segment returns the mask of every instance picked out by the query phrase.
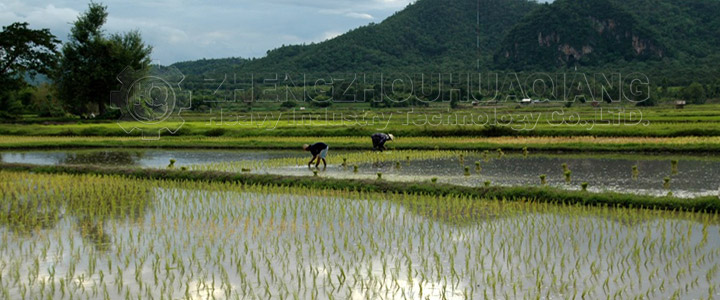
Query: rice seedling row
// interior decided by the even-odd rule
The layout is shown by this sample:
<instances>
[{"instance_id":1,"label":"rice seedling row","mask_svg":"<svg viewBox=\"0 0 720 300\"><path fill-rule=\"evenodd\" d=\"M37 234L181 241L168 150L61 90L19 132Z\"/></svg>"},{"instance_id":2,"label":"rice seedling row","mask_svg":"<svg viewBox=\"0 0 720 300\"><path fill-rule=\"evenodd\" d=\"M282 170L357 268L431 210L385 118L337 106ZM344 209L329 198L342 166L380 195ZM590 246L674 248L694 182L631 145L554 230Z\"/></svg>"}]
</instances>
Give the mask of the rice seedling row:
<instances>
[{"instance_id":1,"label":"rice seedling row","mask_svg":"<svg viewBox=\"0 0 720 300\"><path fill-rule=\"evenodd\" d=\"M164 181L97 175L57 175L0 171L0 295L6 298L214 299L446 299L545 298L717 298L720 281L720 217L715 214L551 204L524 199L479 199L460 195L386 194L267 185L180 180Z\"/></svg>"}]
</instances>

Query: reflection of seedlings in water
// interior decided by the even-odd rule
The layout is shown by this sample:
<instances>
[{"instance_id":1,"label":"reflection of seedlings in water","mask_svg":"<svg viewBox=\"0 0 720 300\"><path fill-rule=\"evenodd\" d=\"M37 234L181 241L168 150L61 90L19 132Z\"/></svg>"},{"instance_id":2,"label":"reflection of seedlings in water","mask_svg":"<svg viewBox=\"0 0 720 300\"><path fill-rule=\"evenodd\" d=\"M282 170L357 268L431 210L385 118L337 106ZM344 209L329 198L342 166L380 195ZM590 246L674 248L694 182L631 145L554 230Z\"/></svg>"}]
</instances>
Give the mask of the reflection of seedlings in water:
<instances>
[{"instance_id":1,"label":"reflection of seedlings in water","mask_svg":"<svg viewBox=\"0 0 720 300\"><path fill-rule=\"evenodd\" d=\"M432 183L437 183L438 179L437 177L432 177L431 180Z\"/></svg>"},{"instance_id":2,"label":"reflection of seedlings in water","mask_svg":"<svg viewBox=\"0 0 720 300\"><path fill-rule=\"evenodd\" d=\"M470 167L466 166L464 168L464 174L465 176L469 176L471 175L470 172Z\"/></svg>"},{"instance_id":3,"label":"reflection of seedlings in water","mask_svg":"<svg viewBox=\"0 0 720 300\"><path fill-rule=\"evenodd\" d=\"M111 236L104 231L103 221L94 221L88 218L82 218L79 222L80 231L82 238L89 241L95 245L96 249L101 250L109 250L111 243Z\"/></svg>"},{"instance_id":4,"label":"reflection of seedlings in water","mask_svg":"<svg viewBox=\"0 0 720 300\"><path fill-rule=\"evenodd\" d=\"M484 184L485 187L490 187L491 183L491 181L485 181Z\"/></svg>"},{"instance_id":5,"label":"reflection of seedlings in water","mask_svg":"<svg viewBox=\"0 0 720 300\"><path fill-rule=\"evenodd\" d=\"M541 185L545 185L547 184L546 179L547 176L544 174L540 175L539 177L541 181Z\"/></svg>"},{"instance_id":6,"label":"reflection of seedlings in water","mask_svg":"<svg viewBox=\"0 0 720 300\"><path fill-rule=\"evenodd\" d=\"M670 177L666 177L665 176L663 185L664 189L669 190L671 186L671 179Z\"/></svg>"},{"instance_id":7,"label":"reflection of seedlings in water","mask_svg":"<svg viewBox=\"0 0 720 300\"><path fill-rule=\"evenodd\" d=\"M639 176L639 170L638 165L633 165L632 168L632 177L634 180L638 180Z\"/></svg>"},{"instance_id":8,"label":"reflection of seedlings in water","mask_svg":"<svg viewBox=\"0 0 720 300\"><path fill-rule=\"evenodd\" d=\"M174 159L170 159L169 164L167 167L169 169L173 169L175 166L176 160Z\"/></svg>"},{"instance_id":9,"label":"reflection of seedlings in water","mask_svg":"<svg viewBox=\"0 0 720 300\"><path fill-rule=\"evenodd\" d=\"M671 171L673 175L678 174L678 160L675 160L675 159L671 161Z\"/></svg>"},{"instance_id":10,"label":"reflection of seedlings in water","mask_svg":"<svg viewBox=\"0 0 720 300\"><path fill-rule=\"evenodd\" d=\"M568 170L564 172L564 175L566 183L569 184L571 183L571 178L572 172L569 170Z\"/></svg>"},{"instance_id":11,"label":"reflection of seedlings in water","mask_svg":"<svg viewBox=\"0 0 720 300\"><path fill-rule=\"evenodd\" d=\"M354 165L353 167L353 171L354 173L358 173L358 165Z\"/></svg>"},{"instance_id":12,"label":"reflection of seedlings in water","mask_svg":"<svg viewBox=\"0 0 720 300\"><path fill-rule=\"evenodd\" d=\"M476 161L475 164L475 169L476 173L478 173L479 174L482 170L481 163L480 161Z\"/></svg>"},{"instance_id":13,"label":"reflection of seedlings in water","mask_svg":"<svg viewBox=\"0 0 720 300\"><path fill-rule=\"evenodd\" d=\"M9 194L9 198L1 199L6 203L0 207L0 225L8 225L12 231L20 233L30 233L37 229L44 229L53 227L60 218L58 209L45 207L38 201L34 201L15 194Z\"/></svg>"},{"instance_id":14,"label":"reflection of seedlings in water","mask_svg":"<svg viewBox=\"0 0 720 300\"><path fill-rule=\"evenodd\" d=\"M589 184L588 182L585 182L581 183L581 185L582 191L587 192L587 187L588 189Z\"/></svg>"},{"instance_id":15,"label":"reflection of seedlings in water","mask_svg":"<svg viewBox=\"0 0 720 300\"><path fill-rule=\"evenodd\" d=\"M522 150L524 158L527 158L529 155L528 147L523 147Z\"/></svg>"},{"instance_id":16,"label":"reflection of seedlings in water","mask_svg":"<svg viewBox=\"0 0 720 300\"><path fill-rule=\"evenodd\" d=\"M380 172L378 172L377 175L377 179L380 180L382 179L382 175L384 175Z\"/></svg>"},{"instance_id":17,"label":"reflection of seedlings in water","mask_svg":"<svg viewBox=\"0 0 720 300\"><path fill-rule=\"evenodd\" d=\"M59 162L62 164L68 164L75 165L79 164L106 165L116 165L129 166L136 165L139 159L143 156L143 152L121 151L94 151L86 152L82 151L77 153L67 153L67 156Z\"/></svg>"}]
</instances>

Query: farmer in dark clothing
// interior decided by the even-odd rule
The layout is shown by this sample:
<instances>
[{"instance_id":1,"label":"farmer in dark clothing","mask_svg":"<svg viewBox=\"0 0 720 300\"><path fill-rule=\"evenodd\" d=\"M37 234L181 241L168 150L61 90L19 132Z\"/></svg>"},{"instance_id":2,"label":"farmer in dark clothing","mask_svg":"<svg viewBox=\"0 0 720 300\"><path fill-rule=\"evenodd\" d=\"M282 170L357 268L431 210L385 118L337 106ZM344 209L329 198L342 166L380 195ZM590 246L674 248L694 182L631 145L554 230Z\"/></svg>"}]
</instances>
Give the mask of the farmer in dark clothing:
<instances>
[{"instance_id":1,"label":"farmer in dark clothing","mask_svg":"<svg viewBox=\"0 0 720 300\"><path fill-rule=\"evenodd\" d=\"M311 167L311 164L317 159L315 167L317 168L319 165L321 159L325 168L327 167L326 158L329 147L327 144L321 142L310 145L307 144L303 145L303 149L310 152L313 156L309 163L308 162L308 167Z\"/></svg>"},{"instance_id":2,"label":"farmer in dark clothing","mask_svg":"<svg viewBox=\"0 0 720 300\"><path fill-rule=\"evenodd\" d=\"M388 141L393 141L395 137L391 134L380 133L376 133L371 136L373 144L373 150L377 150L381 151L386 150L385 143Z\"/></svg>"}]
</instances>

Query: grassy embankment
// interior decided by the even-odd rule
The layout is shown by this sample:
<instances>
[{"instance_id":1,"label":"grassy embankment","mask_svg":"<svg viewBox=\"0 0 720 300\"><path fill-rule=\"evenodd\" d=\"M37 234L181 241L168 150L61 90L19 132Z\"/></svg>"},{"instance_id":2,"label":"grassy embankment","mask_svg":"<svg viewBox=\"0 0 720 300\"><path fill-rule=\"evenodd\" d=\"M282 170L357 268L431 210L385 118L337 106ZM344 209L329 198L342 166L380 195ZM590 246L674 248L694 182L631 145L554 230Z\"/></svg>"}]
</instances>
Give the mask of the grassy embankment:
<instances>
[{"instance_id":1,"label":"grassy embankment","mask_svg":"<svg viewBox=\"0 0 720 300\"><path fill-rule=\"evenodd\" d=\"M182 119L172 118L165 122L149 125L133 122L121 122L122 128L113 120L63 120L56 122L40 121L32 122L33 118L13 123L0 124L0 135L29 136L94 136L111 137L142 136L144 131L146 136L171 135L164 128L172 128L175 136L240 137L274 136L283 137L321 136L325 137L358 136L364 137L377 131L390 132L403 137L468 137L517 136L530 137L585 136L608 137L661 137L720 136L720 105L691 106L685 110L676 110L669 107L651 108L620 107L596 109L585 106L574 108L536 106L517 108L506 107L469 109L453 111L438 109L418 109L358 111L338 109L296 112L286 111L242 113L185 113L181 115ZM141 130L126 131L136 127Z\"/></svg>"},{"instance_id":2,"label":"grassy embankment","mask_svg":"<svg viewBox=\"0 0 720 300\"><path fill-rule=\"evenodd\" d=\"M546 187L467 187L426 182L396 182L381 180L365 180L324 178L320 179L309 177L286 176L253 174L243 174L223 172L208 172L173 170L120 168L108 168L88 166L40 166L17 164L0 164L0 170L55 174L89 174L115 176L122 176L139 179L223 182L233 182L245 184L298 187L333 190L345 190L402 194L416 194L441 196L456 195L478 199L499 199L510 200L525 199L529 201L597 206L626 207L671 210L684 210L714 212L720 211L720 199L714 196L683 199L672 197L656 197L641 195L613 193L592 193L580 191L570 191Z\"/></svg>"}]
</instances>

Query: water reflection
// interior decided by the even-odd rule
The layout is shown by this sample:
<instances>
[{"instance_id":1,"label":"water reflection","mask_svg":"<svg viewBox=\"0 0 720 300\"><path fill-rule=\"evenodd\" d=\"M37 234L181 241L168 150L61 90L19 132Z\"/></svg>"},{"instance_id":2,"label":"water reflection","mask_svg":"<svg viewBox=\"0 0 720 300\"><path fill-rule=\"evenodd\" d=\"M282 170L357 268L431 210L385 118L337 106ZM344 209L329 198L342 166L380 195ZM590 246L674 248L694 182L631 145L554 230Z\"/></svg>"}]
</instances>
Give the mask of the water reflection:
<instances>
[{"instance_id":1,"label":"water reflection","mask_svg":"<svg viewBox=\"0 0 720 300\"><path fill-rule=\"evenodd\" d=\"M98 151L89 151L83 152L67 153L65 157L58 162L59 164L82 165L98 165L121 166L136 166L140 160L144 157L144 152L140 151L117 151L102 150Z\"/></svg>"},{"instance_id":2,"label":"water reflection","mask_svg":"<svg viewBox=\"0 0 720 300\"><path fill-rule=\"evenodd\" d=\"M44 165L67 164L81 164L115 166L125 166L159 168L165 168L171 159L177 160L176 167L199 164L218 162L265 160L269 159L293 157L303 157L307 155L301 151L287 151L265 150L250 151L246 150L205 150L183 149L70 149L68 150L36 151L0 151L0 161L8 163L20 163Z\"/></svg>"}]
</instances>

